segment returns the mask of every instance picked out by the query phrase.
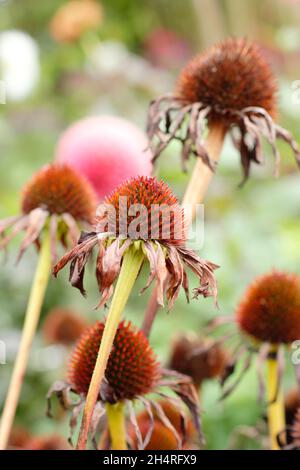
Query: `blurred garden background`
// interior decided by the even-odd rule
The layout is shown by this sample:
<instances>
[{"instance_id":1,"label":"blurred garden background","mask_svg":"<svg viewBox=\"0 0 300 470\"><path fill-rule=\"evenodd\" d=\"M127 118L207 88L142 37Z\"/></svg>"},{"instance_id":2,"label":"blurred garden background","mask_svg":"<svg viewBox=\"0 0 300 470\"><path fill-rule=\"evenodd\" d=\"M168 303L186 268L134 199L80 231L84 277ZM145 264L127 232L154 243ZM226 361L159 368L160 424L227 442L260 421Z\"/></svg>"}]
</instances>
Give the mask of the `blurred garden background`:
<instances>
[{"instance_id":1,"label":"blurred garden background","mask_svg":"<svg viewBox=\"0 0 300 470\"><path fill-rule=\"evenodd\" d=\"M53 159L57 142L62 132L75 121L89 115L111 114L129 119L144 131L149 100L174 88L178 72L191 56L217 41L231 35L246 36L260 43L279 81L279 121L300 140L300 97L298 84L300 79L300 0L105 0L97 1L99 15L91 28L79 35L68 27L68 18L54 19L60 7L68 2L61 0L1 0L0 5L0 78L5 85L6 99L0 106L0 218L18 214L22 187L36 170ZM229 139L225 146L218 170L205 201L205 240L200 255L222 266L217 272L220 310L216 310L211 299L192 300L188 307L182 294L173 311L159 311L150 341L161 360L167 362L171 341L178 332L187 331L201 332L202 326L217 314L232 314L244 290L254 277L273 268L290 270L300 274L300 177L290 151L284 144L280 144L282 159L280 178L274 180L272 155L267 155L265 167L256 167L244 188L237 187L242 178L238 156ZM58 432L67 436L67 419L63 416L58 422L45 417L45 395L53 381L64 377L64 367L70 350L60 345L48 345L43 335L43 323L49 311L55 307L72 308L90 322L103 316L103 311L93 310L99 298L92 272L87 283L88 298L84 298L67 284L67 272L63 272L57 280L51 280L42 314L39 331L35 341L15 423L37 434ZM37 259L31 247L19 264L15 264L19 240L14 240L6 254L1 253L0 285L0 340L6 343L6 365L0 365L0 407L4 399L19 341L30 284ZM255 425L263 416L263 406L257 402L257 378L254 365L235 392L225 402L219 402L220 388L216 381L204 383L201 396L203 423L209 449L226 449L237 427L243 425ZM156 172L169 183L180 199L188 179L181 171L178 144L172 143L159 161ZM140 278L126 310L126 317L137 325L141 324L149 292L141 297L137 295L144 281ZM285 384L286 391L295 382L290 360ZM244 448L256 447L261 444L244 439L236 445Z\"/></svg>"}]
</instances>

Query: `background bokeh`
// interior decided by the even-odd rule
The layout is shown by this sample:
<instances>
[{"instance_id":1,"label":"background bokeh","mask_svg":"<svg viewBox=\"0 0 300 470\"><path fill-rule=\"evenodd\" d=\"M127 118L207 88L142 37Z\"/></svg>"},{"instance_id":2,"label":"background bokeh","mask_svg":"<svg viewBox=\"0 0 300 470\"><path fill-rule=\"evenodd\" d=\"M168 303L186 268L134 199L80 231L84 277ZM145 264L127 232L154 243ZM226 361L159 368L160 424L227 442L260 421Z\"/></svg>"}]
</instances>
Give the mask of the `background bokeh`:
<instances>
[{"instance_id":1,"label":"background bokeh","mask_svg":"<svg viewBox=\"0 0 300 470\"><path fill-rule=\"evenodd\" d=\"M59 0L1 0L0 5L0 44L1 78L7 80L7 102L0 105L0 218L18 213L22 186L41 165L51 161L59 135L70 124L83 116L107 113L128 118L144 129L149 100L173 88L178 71L192 54L229 35L242 35L255 39L262 45L279 81L279 121L300 139L300 103L296 82L300 77L300 1L294 0L101 0L102 19L99 25L76 40L64 43L52 33L49 25L58 8L66 2ZM272 176L273 163L266 147L266 166L254 170L251 178L243 189L237 188L241 178L238 156L228 140L225 146L219 168L205 201L205 242L200 255L219 264L222 268L217 272L220 310L216 312L211 299L192 301L188 307L182 294L172 312L159 311L150 342L163 362L167 360L171 340L178 331L191 330L199 333L203 325L217 314L232 314L246 286L257 275L273 268L286 269L300 273L300 190L300 178L289 150L282 144L281 177L275 180ZM0 339L7 343L7 365L0 365L0 406L3 402L17 348L31 279L36 261L33 249L25 255L19 265L15 264L18 240L10 245L8 257L1 254L0 285ZM39 333L35 341L16 421L36 433L67 432L66 418L56 422L45 418L45 394L52 382L62 376L68 351L60 346L47 346ZM255 425L264 412L263 405L257 403L257 382L254 365L237 390L224 403L217 402L220 391L217 383L205 383L202 392L203 423L209 449L225 449L235 428L242 425ZM103 312L93 310L98 294L91 271L87 284L88 298L84 298L67 284L67 273L63 272L56 281L51 280L42 314L41 325L49 309L58 306L72 307L90 321L103 316ZM178 196L182 195L188 176L181 173L178 147L174 142L161 158L157 171L172 187ZM126 317L140 325L149 293L138 297L138 289L144 284L141 278L126 309ZM285 378L286 389L295 381L289 359L288 372ZM244 448L260 445L243 439L238 445ZM9 30L17 30L27 34L16 36L2 36Z\"/></svg>"}]
</instances>

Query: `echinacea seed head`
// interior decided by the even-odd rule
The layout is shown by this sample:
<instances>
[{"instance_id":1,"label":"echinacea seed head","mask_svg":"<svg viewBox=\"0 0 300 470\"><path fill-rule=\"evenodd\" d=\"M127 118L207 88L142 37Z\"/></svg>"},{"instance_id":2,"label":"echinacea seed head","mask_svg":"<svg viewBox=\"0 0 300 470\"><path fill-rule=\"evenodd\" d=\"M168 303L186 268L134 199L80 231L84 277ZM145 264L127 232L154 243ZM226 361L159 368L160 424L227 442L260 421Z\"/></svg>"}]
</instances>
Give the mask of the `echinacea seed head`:
<instances>
[{"instance_id":1,"label":"echinacea seed head","mask_svg":"<svg viewBox=\"0 0 300 470\"><path fill-rule=\"evenodd\" d=\"M159 181L154 177L139 176L131 179L120 185L111 195L106 198L105 203L106 207L114 207L113 217L116 222L116 236L122 235L147 240L157 240L177 245L184 243L186 236L184 217L183 210L180 206L178 200L165 182ZM125 220L125 227L121 226Z\"/></svg>"},{"instance_id":2,"label":"echinacea seed head","mask_svg":"<svg viewBox=\"0 0 300 470\"><path fill-rule=\"evenodd\" d=\"M43 336L45 340L48 344L60 344L68 346L74 344L78 339L86 328L87 326L86 322L77 314L70 310L63 308L55 308L47 314L43 327Z\"/></svg>"},{"instance_id":3,"label":"echinacea seed head","mask_svg":"<svg viewBox=\"0 0 300 470\"><path fill-rule=\"evenodd\" d=\"M199 387L204 380L211 379L222 376L229 358L228 355L222 347L216 342L208 338L198 338L188 334L180 336L174 340L171 353L171 357L169 363L170 368L183 374L191 377L196 387Z\"/></svg>"},{"instance_id":4,"label":"echinacea seed head","mask_svg":"<svg viewBox=\"0 0 300 470\"><path fill-rule=\"evenodd\" d=\"M273 117L276 113L276 95L277 87L271 70L258 45L241 38L230 38L212 47L205 53L197 56L189 62L182 72L178 80L177 93L178 97L189 103L195 103L199 102L212 108L208 117L211 121L220 120L229 125L235 123L234 114L248 107L259 107L264 109Z\"/></svg>"},{"instance_id":5,"label":"echinacea seed head","mask_svg":"<svg viewBox=\"0 0 300 470\"><path fill-rule=\"evenodd\" d=\"M119 325L114 341L112 350L109 357L107 368L105 374L106 384L100 389L100 398L112 404L125 399L132 400L138 396L142 396L152 391L161 376L160 367L150 346L147 339L142 332L133 327L131 323L122 321ZM69 381L77 393L87 394L95 365L99 348L102 338L105 324L101 322L96 322L93 326L87 329L80 338L74 350L69 366Z\"/></svg>"},{"instance_id":6,"label":"echinacea seed head","mask_svg":"<svg viewBox=\"0 0 300 470\"><path fill-rule=\"evenodd\" d=\"M238 307L236 315L237 322L241 331L261 342L268 342L274 344L288 344L300 338L300 277L295 274L274 271L266 275L257 278L247 290L242 301Z\"/></svg>"},{"instance_id":7,"label":"echinacea seed head","mask_svg":"<svg viewBox=\"0 0 300 470\"><path fill-rule=\"evenodd\" d=\"M45 167L38 171L24 188L22 200L22 210L24 214L28 214L33 210L37 208L42 208L48 211L50 215L54 214L59 215L66 213L70 214L76 221L92 222L95 213L96 201L94 193L90 185L84 178L66 165L54 164Z\"/></svg>"}]
</instances>

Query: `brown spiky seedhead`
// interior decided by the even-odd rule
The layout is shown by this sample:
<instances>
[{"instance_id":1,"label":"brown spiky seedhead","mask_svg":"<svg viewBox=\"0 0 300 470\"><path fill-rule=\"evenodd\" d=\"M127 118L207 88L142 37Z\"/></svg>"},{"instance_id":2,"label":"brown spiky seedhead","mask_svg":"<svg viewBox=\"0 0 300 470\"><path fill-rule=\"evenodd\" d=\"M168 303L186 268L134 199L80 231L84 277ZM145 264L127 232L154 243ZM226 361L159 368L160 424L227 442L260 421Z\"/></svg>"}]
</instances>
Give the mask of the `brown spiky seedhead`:
<instances>
[{"instance_id":1,"label":"brown spiky seedhead","mask_svg":"<svg viewBox=\"0 0 300 470\"><path fill-rule=\"evenodd\" d=\"M102 220L106 225L108 217L108 231L110 228L110 223L116 225L116 236L130 236L134 239L150 240L164 242L176 245L183 245L186 238L186 230L183 210L179 204L178 200L166 183L153 177L146 177L142 176L127 181L118 187L110 196L106 198L104 208L107 207L107 212L103 215L98 217L98 223L101 224ZM135 229L136 210L139 216L143 216L142 222L136 231L131 229L131 223Z\"/></svg>"},{"instance_id":2,"label":"brown spiky seedhead","mask_svg":"<svg viewBox=\"0 0 300 470\"><path fill-rule=\"evenodd\" d=\"M81 316L70 310L63 308L55 308L48 313L44 322L42 333L45 340L48 344L61 344L67 346L74 344L81 335L87 326L86 321Z\"/></svg>"},{"instance_id":3,"label":"brown spiky seedhead","mask_svg":"<svg viewBox=\"0 0 300 470\"><path fill-rule=\"evenodd\" d=\"M150 440L156 417L174 434L178 449L183 447L185 436L195 432L198 438L203 441L200 419L200 413L197 394L191 378L170 370L161 367L143 332L134 327L130 322L122 321L119 325L105 373L105 378L100 388L91 428L92 439L103 416L106 412L105 404L123 402L129 412L129 417L135 436L135 441L139 450L145 448ZM59 381L53 384L47 394L47 415L52 417L52 396L56 395L64 410L71 410L70 427L71 433L70 440L75 429L78 417L84 406L102 338L105 326L104 322L97 322L92 326L87 328L78 341L71 357L69 364L67 382ZM150 425L145 436L142 436L137 423L137 418L134 407L135 402L143 405L150 420ZM189 411L194 424L185 417L184 404ZM163 404L151 397L156 394L164 398Z\"/></svg>"},{"instance_id":4,"label":"brown spiky seedhead","mask_svg":"<svg viewBox=\"0 0 300 470\"><path fill-rule=\"evenodd\" d=\"M215 341L209 338L197 338L196 336L189 334L181 335L175 339L172 346L171 355L169 362L169 368L191 377L196 387L199 387L204 380L216 378L220 378L223 374L229 359L228 355L222 347Z\"/></svg>"},{"instance_id":5,"label":"brown spiky seedhead","mask_svg":"<svg viewBox=\"0 0 300 470\"><path fill-rule=\"evenodd\" d=\"M144 290L156 279L157 289L157 301L159 305L164 305L164 284L167 277L166 295L170 309L177 298L182 286L188 298L189 291L187 275L185 267L190 268L199 280L199 286L195 291L196 296L201 295L205 297L213 295L216 300L217 291L214 271L218 266L208 261L201 260L196 253L186 247L185 236L184 214L175 197L166 184L150 177L135 177L119 186L97 211L97 222L93 232L83 233L76 247L64 256L54 268L54 276L71 260L70 277L70 282L84 294L83 282L85 266L95 246L99 248L96 269L96 276L101 296L99 306L104 305L113 293L113 285L119 274L124 253L128 250L142 250L144 258L149 261L150 269L150 274Z\"/></svg>"},{"instance_id":6,"label":"brown spiky seedhead","mask_svg":"<svg viewBox=\"0 0 300 470\"><path fill-rule=\"evenodd\" d=\"M92 222L95 212L94 195L88 182L82 176L66 165L55 164L47 166L38 171L24 188L22 200L22 210L24 214L28 214L38 208L44 208L50 214L62 215L66 213L70 215L77 221Z\"/></svg>"},{"instance_id":7,"label":"brown spiky seedhead","mask_svg":"<svg viewBox=\"0 0 300 470\"><path fill-rule=\"evenodd\" d=\"M261 342L266 342L274 344L289 344L300 338L300 277L295 274L274 271L256 279L246 292L242 301L238 307L236 315L237 321L240 328L243 332Z\"/></svg>"},{"instance_id":8,"label":"brown spiky seedhead","mask_svg":"<svg viewBox=\"0 0 300 470\"><path fill-rule=\"evenodd\" d=\"M276 162L275 172L278 173L280 156L276 146L276 138L282 139L290 145L300 167L300 155L298 146L292 135L273 121L276 114L276 98L277 86L270 68L259 46L245 39L230 38L214 46L204 53L197 56L188 63L180 75L175 93L160 97L150 105L148 120L148 134L153 147L154 161L173 139L182 142L182 161L184 171L190 154L200 157L213 171L216 165L211 159L205 148L203 137L206 126L210 129L214 126L222 126L224 133L229 132L240 155L245 180L249 175L251 163L263 163L263 137L267 140L271 146Z\"/></svg>"},{"instance_id":9,"label":"brown spiky seedhead","mask_svg":"<svg viewBox=\"0 0 300 470\"><path fill-rule=\"evenodd\" d=\"M257 368L259 384L259 399L263 400L265 395L264 364L270 358L276 360L278 364L278 381L280 385L284 369L284 349L300 337L300 277L296 274L274 271L258 277L247 289L237 309L234 317L220 317L213 322L213 327L227 324L230 328L235 324L238 328L238 342L232 349L230 353L230 360L225 369L221 382L223 387L235 371L236 365L240 363L240 373L231 384L225 387L221 398L227 397L236 387L250 367L253 357L257 355ZM220 341L224 343L236 334L233 332L226 332ZM296 374L298 375L296 366Z\"/></svg>"},{"instance_id":10,"label":"brown spiky seedhead","mask_svg":"<svg viewBox=\"0 0 300 470\"><path fill-rule=\"evenodd\" d=\"M211 121L223 120L227 128L238 120L238 112L242 112L246 108L254 106L265 109L273 118L276 113L276 99L277 87L271 70L258 45L241 38L235 39L231 38L226 41L219 43L204 53L197 56L191 60L183 70L179 78L177 86L177 94L183 101L191 103L200 102L212 108L207 117Z\"/></svg>"},{"instance_id":11,"label":"brown spiky seedhead","mask_svg":"<svg viewBox=\"0 0 300 470\"><path fill-rule=\"evenodd\" d=\"M89 226L93 220L96 208L96 197L93 190L88 181L66 165L54 164L44 167L36 173L24 188L21 202L22 210L21 215L0 221L0 236L8 229L12 229L10 233L5 236L0 243L0 248L5 248L11 239L21 231L26 231L20 249L19 258L32 243L39 245L39 238L45 226L49 224L52 259L56 259L56 242L58 238L65 246L69 239L73 245L78 241L79 232L78 224Z\"/></svg>"},{"instance_id":12,"label":"brown spiky seedhead","mask_svg":"<svg viewBox=\"0 0 300 470\"><path fill-rule=\"evenodd\" d=\"M167 420L161 418L157 411L152 406L153 422L146 410L139 413L137 417L137 423L141 434L144 441L150 429L152 428L151 436L144 450L178 450L178 438L181 440L181 449L187 449L194 441L196 434L196 430L192 420L190 417L183 413L173 404L166 400L160 400L159 404L164 413L164 418L167 418ZM135 450L138 449L138 443L133 426L129 431L129 434L131 442L131 448Z\"/></svg>"},{"instance_id":13,"label":"brown spiky seedhead","mask_svg":"<svg viewBox=\"0 0 300 470\"><path fill-rule=\"evenodd\" d=\"M115 337L112 351L109 358L105 374L105 382L100 391L100 396L102 401L112 403L127 399L131 400L151 392L157 384L161 376L160 366L149 344L147 339L142 332L133 327L131 323L126 323L123 321L119 326ZM82 336L76 346L71 359L69 367L69 381L77 393L86 395L88 391L102 338L105 324L97 321L93 326L87 329Z\"/></svg>"}]
</instances>

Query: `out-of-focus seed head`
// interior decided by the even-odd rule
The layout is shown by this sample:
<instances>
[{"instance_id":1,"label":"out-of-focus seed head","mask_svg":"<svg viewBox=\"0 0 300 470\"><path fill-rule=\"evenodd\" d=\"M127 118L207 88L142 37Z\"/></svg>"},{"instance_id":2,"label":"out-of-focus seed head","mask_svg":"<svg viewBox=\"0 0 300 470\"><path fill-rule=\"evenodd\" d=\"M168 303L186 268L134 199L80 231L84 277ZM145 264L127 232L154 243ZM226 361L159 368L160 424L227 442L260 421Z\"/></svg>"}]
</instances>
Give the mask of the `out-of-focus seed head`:
<instances>
[{"instance_id":1,"label":"out-of-focus seed head","mask_svg":"<svg viewBox=\"0 0 300 470\"><path fill-rule=\"evenodd\" d=\"M87 180L66 165L53 164L45 167L38 171L24 188L22 202L22 207L23 213L28 214L33 210L37 208L42 208L46 210L51 214L55 214L60 215L66 213L70 214L76 221L92 222L95 212L95 206L96 202L94 193Z\"/></svg>"},{"instance_id":2,"label":"out-of-focus seed head","mask_svg":"<svg viewBox=\"0 0 300 470\"><path fill-rule=\"evenodd\" d=\"M261 342L267 342L275 344L282 343L288 344L300 338L300 277L295 274L274 271L256 279L246 292L237 310L236 317L238 325L243 332Z\"/></svg>"},{"instance_id":3,"label":"out-of-focus seed head","mask_svg":"<svg viewBox=\"0 0 300 470\"><path fill-rule=\"evenodd\" d=\"M258 45L241 38L230 38L214 46L205 53L197 56L189 62L180 75L177 90L178 96L189 103L195 103L199 102L211 107L209 119L213 121L225 121L229 126L237 119L232 114L248 107L260 107L264 109L273 117L276 113L276 95L277 87L271 70Z\"/></svg>"},{"instance_id":4,"label":"out-of-focus seed head","mask_svg":"<svg viewBox=\"0 0 300 470\"><path fill-rule=\"evenodd\" d=\"M49 344L62 344L67 346L75 343L81 335L87 326L87 323L77 314L70 310L63 308L55 308L48 313L45 320L43 327L43 334L45 341Z\"/></svg>"},{"instance_id":5,"label":"out-of-focus seed head","mask_svg":"<svg viewBox=\"0 0 300 470\"><path fill-rule=\"evenodd\" d=\"M195 386L200 386L203 381L207 379L212 379L217 377L221 377L226 367L228 360L228 355L219 344L208 338L204 338L200 339L191 335L182 335L175 339L172 348L171 357L169 363L169 367L172 369L189 376L193 379Z\"/></svg>"},{"instance_id":6,"label":"out-of-focus seed head","mask_svg":"<svg viewBox=\"0 0 300 470\"><path fill-rule=\"evenodd\" d=\"M122 321L119 326L114 341L113 348L110 354L107 367L105 374L106 384L100 391L100 396L102 400L112 403L126 399L132 400L139 396L145 395L153 390L161 375L160 367L146 337L143 333L135 328L129 323ZM88 391L104 329L105 323L97 322L93 326L87 329L80 338L73 353L69 366L69 381L77 392L86 395Z\"/></svg>"}]
</instances>

